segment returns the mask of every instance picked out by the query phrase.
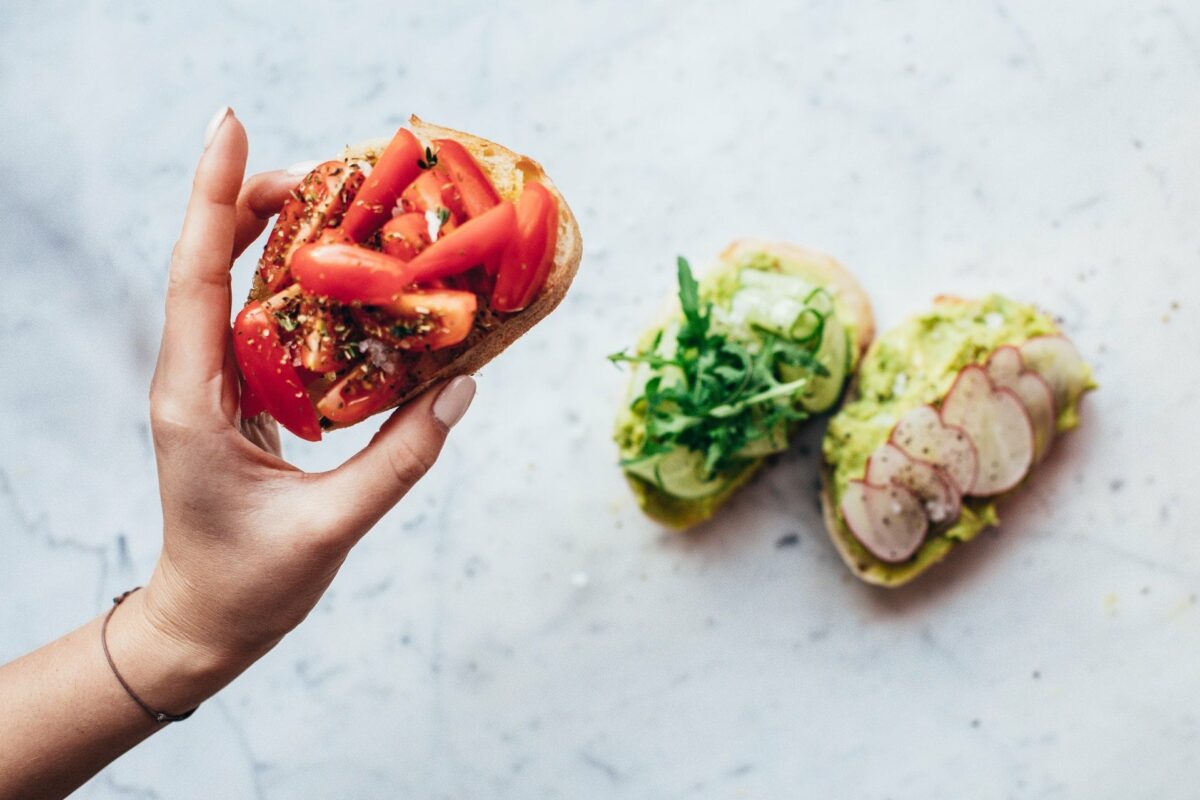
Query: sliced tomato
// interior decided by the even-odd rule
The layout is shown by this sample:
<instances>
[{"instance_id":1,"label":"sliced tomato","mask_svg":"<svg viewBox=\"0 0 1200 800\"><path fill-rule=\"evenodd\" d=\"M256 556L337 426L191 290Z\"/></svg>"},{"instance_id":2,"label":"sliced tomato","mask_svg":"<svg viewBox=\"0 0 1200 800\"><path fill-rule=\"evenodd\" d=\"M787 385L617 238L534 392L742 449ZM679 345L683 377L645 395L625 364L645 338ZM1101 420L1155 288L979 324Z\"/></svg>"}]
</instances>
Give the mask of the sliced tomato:
<instances>
[{"instance_id":1,"label":"sliced tomato","mask_svg":"<svg viewBox=\"0 0 1200 800\"><path fill-rule=\"evenodd\" d=\"M314 244L344 244L351 245L355 244L354 240L340 227L334 228L325 228L313 241Z\"/></svg>"},{"instance_id":2,"label":"sliced tomato","mask_svg":"<svg viewBox=\"0 0 1200 800\"><path fill-rule=\"evenodd\" d=\"M298 436L310 441L320 441L321 431L316 413L306 393L305 386L293 365L293 357L280 338L270 311L263 303L255 301L243 308L236 318L233 327L235 356L245 383L267 411L283 426Z\"/></svg>"},{"instance_id":3,"label":"sliced tomato","mask_svg":"<svg viewBox=\"0 0 1200 800\"><path fill-rule=\"evenodd\" d=\"M414 211L393 218L381 228L381 243L384 253L404 261L410 261L431 244L426 216L423 212Z\"/></svg>"},{"instance_id":4,"label":"sliced tomato","mask_svg":"<svg viewBox=\"0 0 1200 800\"><path fill-rule=\"evenodd\" d=\"M296 190L285 203L271 232L258 266L259 273L269 290L275 291L286 285L290 279L288 268L291 256L296 249L316 239L327 227L338 224L350 203L363 185L364 177L362 170L337 159L320 164L304 177Z\"/></svg>"},{"instance_id":5,"label":"sliced tomato","mask_svg":"<svg viewBox=\"0 0 1200 800\"><path fill-rule=\"evenodd\" d=\"M401 206L405 212L422 212L444 208L453 213L452 200L456 193L454 185L439 167L426 171L407 188L401 198Z\"/></svg>"},{"instance_id":6,"label":"sliced tomato","mask_svg":"<svg viewBox=\"0 0 1200 800\"><path fill-rule=\"evenodd\" d=\"M504 253L491 297L491 307L498 311L513 312L527 307L543 286L553 265L558 229L558 209L556 200L549 190L539 183L529 183L524 188L516 206L517 222L517 235Z\"/></svg>"},{"instance_id":7,"label":"sliced tomato","mask_svg":"<svg viewBox=\"0 0 1200 800\"><path fill-rule=\"evenodd\" d=\"M415 281L415 273L408 263L387 254L355 245L335 244L321 245L313 244L300 248L292 258L292 273L306 293L329 298L340 303L383 304L407 290Z\"/></svg>"},{"instance_id":8,"label":"sliced tomato","mask_svg":"<svg viewBox=\"0 0 1200 800\"><path fill-rule=\"evenodd\" d=\"M396 396L396 389L403 375L398 371L390 375L369 362L364 362L351 370L334 384L317 403L316 407L322 416L335 423L347 425L358 422L388 407Z\"/></svg>"},{"instance_id":9,"label":"sliced tomato","mask_svg":"<svg viewBox=\"0 0 1200 800\"><path fill-rule=\"evenodd\" d=\"M505 248L516 234L517 219L514 204L505 201L476 217L465 222L430 245L407 265L414 281L420 282L444 278L464 272L478 265L483 265L494 271Z\"/></svg>"},{"instance_id":10,"label":"sliced tomato","mask_svg":"<svg viewBox=\"0 0 1200 800\"><path fill-rule=\"evenodd\" d=\"M243 419L248 419L257 415L265 411L266 407L262 401L254 391L251 385L243 379L241 383L240 410Z\"/></svg>"},{"instance_id":11,"label":"sliced tomato","mask_svg":"<svg viewBox=\"0 0 1200 800\"><path fill-rule=\"evenodd\" d=\"M452 139L438 139L433 141L437 152L438 167L445 171L456 188L467 218L476 218L500 203L499 195L481 168L463 145Z\"/></svg>"},{"instance_id":12,"label":"sliced tomato","mask_svg":"<svg viewBox=\"0 0 1200 800\"><path fill-rule=\"evenodd\" d=\"M351 351L351 321L343 306L333 307L329 304L307 296L301 303L298 316L301 334L298 342L300 359L303 367L313 373L322 374L343 369L350 363L357 350Z\"/></svg>"},{"instance_id":13,"label":"sliced tomato","mask_svg":"<svg viewBox=\"0 0 1200 800\"><path fill-rule=\"evenodd\" d=\"M341 226L353 240L363 242L390 217L398 199L404 191L423 171L419 163L424 155L420 143L410 131L401 127L377 161L344 217Z\"/></svg>"},{"instance_id":14,"label":"sliced tomato","mask_svg":"<svg viewBox=\"0 0 1200 800\"><path fill-rule=\"evenodd\" d=\"M459 344L467 338L473 329L479 301L473 292L447 289L436 289L409 293L400 296L386 306L364 308L355 312L355 318L360 328L367 336L376 338L394 348L405 351L436 350Z\"/></svg>"}]
</instances>

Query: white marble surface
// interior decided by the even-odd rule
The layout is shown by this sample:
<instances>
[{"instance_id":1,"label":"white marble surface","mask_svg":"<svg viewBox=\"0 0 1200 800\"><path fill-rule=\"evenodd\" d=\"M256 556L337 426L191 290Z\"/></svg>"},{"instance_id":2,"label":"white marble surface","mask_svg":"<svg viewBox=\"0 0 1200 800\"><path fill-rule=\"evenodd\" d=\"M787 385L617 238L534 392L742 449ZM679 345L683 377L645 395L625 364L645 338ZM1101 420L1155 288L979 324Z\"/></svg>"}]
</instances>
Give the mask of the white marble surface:
<instances>
[{"instance_id":1,"label":"white marble surface","mask_svg":"<svg viewBox=\"0 0 1200 800\"><path fill-rule=\"evenodd\" d=\"M675 3L395 3L334 18L330 4L303 0L271 13L251 3L5 3L0 9L0 237L4 242L0 334L0 661L34 647L104 609L110 595L146 577L158 550L158 511L145 396L158 336L165 268L208 115L229 101L250 129L252 168L265 169L334 152L345 142L388 132L410 111L508 143L543 160L577 210L587 246L581 274L562 309L481 375L478 399L431 476L364 541L309 621L197 715L122 758L78 794L85 798L780 798L1193 798L1200 783L1200 490L1195 423L1200 374L1200 5L1178 1ZM841 256L869 287L884 326L927 304L935 293L1001 290L1052 308L1095 364L1103 388L1086 402L1084 428L1061 442L1032 489L1003 507L1004 524L907 591L874 591L850 579L821 530L815 505L815 433L694 536L669 536L639 516L617 472L608 433L623 378L603 357L629 342L670 287L677 252L703 262L742 233L793 239ZM330 466L367 439L365 428L288 450L302 466Z\"/></svg>"}]
</instances>

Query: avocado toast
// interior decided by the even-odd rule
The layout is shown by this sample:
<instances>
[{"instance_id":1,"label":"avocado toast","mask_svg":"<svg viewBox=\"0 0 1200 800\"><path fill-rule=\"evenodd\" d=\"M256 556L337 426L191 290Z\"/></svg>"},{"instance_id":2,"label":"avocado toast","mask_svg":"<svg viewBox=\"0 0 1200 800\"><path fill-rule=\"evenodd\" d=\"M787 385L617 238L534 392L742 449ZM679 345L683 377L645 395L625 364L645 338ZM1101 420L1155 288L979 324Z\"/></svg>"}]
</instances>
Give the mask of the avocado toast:
<instances>
[{"instance_id":1,"label":"avocado toast","mask_svg":"<svg viewBox=\"0 0 1200 800\"><path fill-rule=\"evenodd\" d=\"M881 336L866 354L845 404L831 420L823 444L822 501L827 529L843 560L860 579L886 587L904 584L997 521L996 502L1022 483L1059 434L1078 426L1081 395L1095 387L1091 369L1049 316L1030 305L993 295L976 301L940 296L931 311L913 318Z\"/></svg>"},{"instance_id":2,"label":"avocado toast","mask_svg":"<svg viewBox=\"0 0 1200 800\"><path fill-rule=\"evenodd\" d=\"M627 400L618 417L615 435L625 476L641 508L653 519L675 528L686 528L704 521L757 473L769 455L785 450L799 423L834 407L874 333L873 315L865 293L846 269L831 257L793 245L741 239L723 251L719 263L696 282L686 261L679 259L679 301L672 304L664 320L644 333L633 352L613 355L612 360L633 365Z\"/></svg>"}]
</instances>

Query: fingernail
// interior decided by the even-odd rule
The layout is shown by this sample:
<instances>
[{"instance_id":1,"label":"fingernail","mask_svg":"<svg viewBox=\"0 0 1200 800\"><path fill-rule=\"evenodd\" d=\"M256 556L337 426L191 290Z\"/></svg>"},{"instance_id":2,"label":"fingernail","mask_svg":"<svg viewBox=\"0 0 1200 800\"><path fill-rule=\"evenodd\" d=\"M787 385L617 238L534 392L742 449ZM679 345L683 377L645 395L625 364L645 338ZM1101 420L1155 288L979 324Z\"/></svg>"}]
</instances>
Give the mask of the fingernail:
<instances>
[{"instance_id":1,"label":"fingernail","mask_svg":"<svg viewBox=\"0 0 1200 800\"><path fill-rule=\"evenodd\" d=\"M440 392L433 405L432 409L434 417L448 429L453 427L462 417L470 406L476 391L476 383L470 376L459 376L450 381Z\"/></svg>"},{"instance_id":2,"label":"fingernail","mask_svg":"<svg viewBox=\"0 0 1200 800\"><path fill-rule=\"evenodd\" d=\"M221 107L212 117L205 130L204 145L204 150L210 146L222 124L232 113L232 109L227 105Z\"/></svg>"}]
</instances>

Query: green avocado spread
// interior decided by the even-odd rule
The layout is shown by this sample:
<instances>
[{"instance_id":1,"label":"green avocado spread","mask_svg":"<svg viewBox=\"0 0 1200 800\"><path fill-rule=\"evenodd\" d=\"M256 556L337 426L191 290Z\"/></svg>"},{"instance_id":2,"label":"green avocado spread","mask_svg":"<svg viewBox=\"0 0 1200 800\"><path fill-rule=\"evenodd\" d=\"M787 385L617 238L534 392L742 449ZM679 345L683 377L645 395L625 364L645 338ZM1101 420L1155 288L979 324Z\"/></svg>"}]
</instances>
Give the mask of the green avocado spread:
<instances>
[{"instance_id":1,"label":"green avocado spread","mask_svg":"<svg viewBox=\"0 0 1200 800\"><path fill-rule=\"evenodd\" d=\"M853 320L833 290L819 284L819 272L803 262L757 252L743 252L713 268L697 285L681 262L680 297L663 323L644 333L633 356L617 355L613 359L634 362L628 399L619 415L615 433L626 477L640 506L649 516L674 527L684 528L706 520L760 469L767 455L785 450L796 424L806 416L828 410L836 403L856 360ZM707 397L707 402L691 403L692 397Z\"/></svg>"},{"instance_id":2,"label":"green avocado spread","mask_svg":"<svg viewBox=\"0 0 1200 800\"><path fill-rule=\"evenodd\" d=\"M870 454L887 440L896 421L907 411L923 404L937 404L949 390L959 370L968 365L985 362L994 349L1006 344L1018 345L1031 337L1058 333L1052 318L1029 305L993 295L981 300L943 303L932 311L916 317L881 336L869 350L860 367L856 394L831 420L823 444L833 507L837 508L848 481L863 477ZM852 554L859 571L884 584L899 584L940 559L957 543L970 540L987 527L998 523L994 498L965 498L959 520L945 531L930 535L910 561L893 565L876 559L847 531L838 511L839 537ZM1057 420L1057 431L1069 430L1078 424L1078 403L1083 392L1095 386L1089 369L1084 383L1072 391Z\"/></svg>"}]
</instances>

